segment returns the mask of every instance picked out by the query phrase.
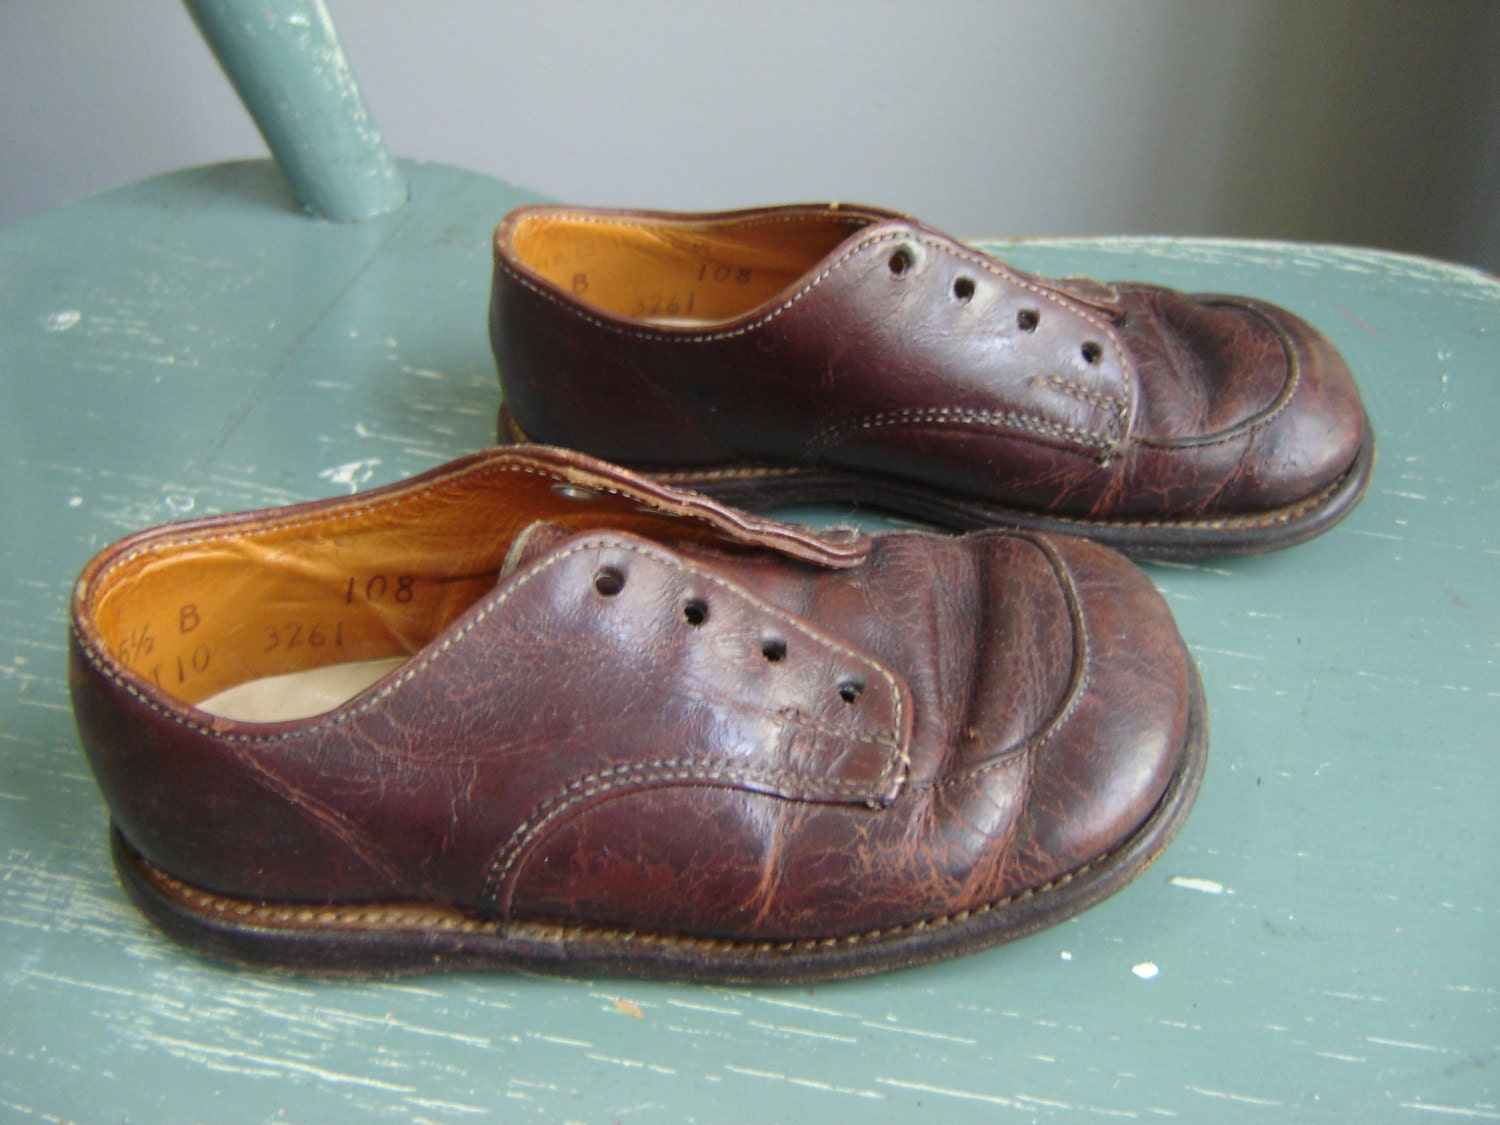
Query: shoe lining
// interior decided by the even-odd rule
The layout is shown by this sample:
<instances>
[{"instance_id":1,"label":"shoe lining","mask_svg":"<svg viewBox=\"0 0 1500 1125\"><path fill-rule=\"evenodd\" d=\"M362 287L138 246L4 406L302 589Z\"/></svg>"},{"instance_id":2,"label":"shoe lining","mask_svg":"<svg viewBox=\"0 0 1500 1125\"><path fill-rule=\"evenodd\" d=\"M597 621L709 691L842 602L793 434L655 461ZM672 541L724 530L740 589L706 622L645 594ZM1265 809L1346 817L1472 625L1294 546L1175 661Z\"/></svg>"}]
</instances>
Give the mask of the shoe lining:
<instances>
[{"instance_id":1,"label":"shoe lining","mask_svg":"<svg viewBox=\"0 0 1500 1125\"><path fill-rule=\"evenodd\" d=\"M81 634L109 653L113 661L176 700L227 717L259 722L301 717L338 706L422 651L511 571L560 540L586 530L623 532L658 540L722 542L716 532L698 521L678 519L608 489L575 486L563 478L519 465L461 472L362 503L357 499L302 506L151 532L86 576L78 617Z\"/></svg>"},{"instance_id":2,"label":"shoe lining","mask_svg":"<svg viewBox=\"0 0 1500 1125\"><path fill-rule=\"evenodd\" d=\"M525 218L511 235L516 257L546 278L601 312L660 327L701 328L741 318L783 294L863 223L857 216L809 214L776 221L702 222L542 214Z\"/></svg>"}]
</instances>

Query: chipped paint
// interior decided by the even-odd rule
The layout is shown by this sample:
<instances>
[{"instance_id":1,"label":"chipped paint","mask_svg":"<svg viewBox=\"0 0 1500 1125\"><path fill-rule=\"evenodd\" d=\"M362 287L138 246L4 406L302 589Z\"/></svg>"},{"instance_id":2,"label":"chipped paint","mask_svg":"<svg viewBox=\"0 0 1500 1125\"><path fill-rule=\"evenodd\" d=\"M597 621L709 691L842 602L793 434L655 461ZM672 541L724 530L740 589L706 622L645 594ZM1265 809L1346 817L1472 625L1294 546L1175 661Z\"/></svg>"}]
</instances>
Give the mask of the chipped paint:
<instances>
[{"instance_id":1,"label":"chipped paint","mask_svg":"<svg viewBox=\"0 0 1500 1125\"><path fill-rule=\"evenodd\" d=\"M1216 881L1204 878L1180 876L1174 876L1169 881L1170 885L1207 894L1216 895L1225 893L1225 887Z\"/></svg>"}]
</instances>

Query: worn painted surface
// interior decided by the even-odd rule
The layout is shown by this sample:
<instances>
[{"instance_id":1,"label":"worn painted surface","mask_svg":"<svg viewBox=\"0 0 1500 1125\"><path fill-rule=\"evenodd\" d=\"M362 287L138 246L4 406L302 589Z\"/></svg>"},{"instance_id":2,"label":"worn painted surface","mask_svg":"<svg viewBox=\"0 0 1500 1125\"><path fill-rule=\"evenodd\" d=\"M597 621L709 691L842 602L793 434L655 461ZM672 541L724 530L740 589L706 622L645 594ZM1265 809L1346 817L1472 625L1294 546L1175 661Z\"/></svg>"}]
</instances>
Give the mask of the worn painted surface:
<instances>
[{"instance_id":1,"label":"worn painted surface","mask_svg":"<svg viewBox=\"0 0 1500 1125\"><path fill-rule=\"evenodd\" d=\"M131 530L174 518L341 493L393 480L490 442L498 397L484 333L489 228L523 192L452 168L407 165L414 205L384 219L344 228L301 218L268 163L180 172L73 205L0 232L0 1120L93 1122L644 1121L959 1120L1500 1121L1500 454L1500 284L1465 270L1366 251L1297 246L1122 239L1004 245L1005 257L1039 272L1141 277L1280 300L1327 330L1359 373L1382 445L1372 492L1348 522L1320 540L1275 556L1152 569L1203 669L1214 726L1210 770L1197 810L1174 846L1134 886L1073 921L1000 950L872 980L804 989L737 989L474 974L365 985L287 978L223 968L178 951L141 920L119 892L105 853L105 814L72 730L63 672L64 609L72 578L93 550Z\"/></svg>"},{"instance_id":2,"label":"worn painted surface","mask_svg":"<svg viewBox=\"0 0 1500 1125\"><path fill-rule=\"evenodd\" d=\"M407 202L408 186L386 145L359 89L323 0L261 0L249 5L231 0L185 0L188 8L289 181L299 201L311 212L335 221L362 220L394 210Z\"/></svg>"}]
</instances>

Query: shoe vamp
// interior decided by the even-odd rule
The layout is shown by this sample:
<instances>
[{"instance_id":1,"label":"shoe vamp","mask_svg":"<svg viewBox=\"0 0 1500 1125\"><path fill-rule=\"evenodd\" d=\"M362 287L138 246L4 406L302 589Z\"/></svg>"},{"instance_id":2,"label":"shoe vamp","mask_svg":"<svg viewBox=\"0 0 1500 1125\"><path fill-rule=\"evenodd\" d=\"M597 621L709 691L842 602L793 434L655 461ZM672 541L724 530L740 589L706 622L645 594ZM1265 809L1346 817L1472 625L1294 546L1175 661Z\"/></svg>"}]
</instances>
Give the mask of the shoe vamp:
<instances>
[{"instance_id":1,"label":"shoe vamp","mask_svg":"<svg viewBox=\"0 0 1500 1125\"><path fill-rule=\"evenodd\" d=\"M1209 438L1250 421L1272 408L1287 386L1290 370L1284 343L1267 321L1242 306L1209 298L1195 298L1157 287L1137 286L1122 289L1126 315L1123 329L1141 388L1133 435L1137 440L1182 441Z\"/></svg>"}]
</instances>

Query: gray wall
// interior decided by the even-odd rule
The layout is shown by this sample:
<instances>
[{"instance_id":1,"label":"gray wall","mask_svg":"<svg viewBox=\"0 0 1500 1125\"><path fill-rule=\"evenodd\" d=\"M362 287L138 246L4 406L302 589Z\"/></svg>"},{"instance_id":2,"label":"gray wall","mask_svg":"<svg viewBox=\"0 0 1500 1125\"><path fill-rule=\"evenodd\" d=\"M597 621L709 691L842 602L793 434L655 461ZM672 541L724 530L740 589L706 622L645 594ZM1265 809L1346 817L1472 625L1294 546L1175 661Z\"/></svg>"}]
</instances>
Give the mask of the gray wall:
<instances>
[{"instance_id":1,"label":"gray wall","mask_svg":"<svg viewBox=\"0 0 1500 1125\"><path fill-rule=\"evenodd\" d=\"M1417 252L1500 269L1500 9L1490 0L945 0L762 0L751 2L582 0L332 0L330 5L359 79L393 151L494 173L571 202L684 209L717 208L805 198L860 200L908 210L959 236L1127 233L1218 235L1336 241ZM0 222L9 222L91 191L182 166L265 152L183 9L168 0L0 0Z\"/></svg>"}]
</instances>

